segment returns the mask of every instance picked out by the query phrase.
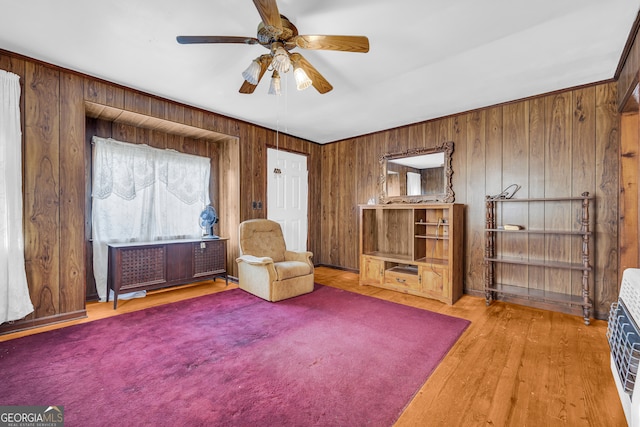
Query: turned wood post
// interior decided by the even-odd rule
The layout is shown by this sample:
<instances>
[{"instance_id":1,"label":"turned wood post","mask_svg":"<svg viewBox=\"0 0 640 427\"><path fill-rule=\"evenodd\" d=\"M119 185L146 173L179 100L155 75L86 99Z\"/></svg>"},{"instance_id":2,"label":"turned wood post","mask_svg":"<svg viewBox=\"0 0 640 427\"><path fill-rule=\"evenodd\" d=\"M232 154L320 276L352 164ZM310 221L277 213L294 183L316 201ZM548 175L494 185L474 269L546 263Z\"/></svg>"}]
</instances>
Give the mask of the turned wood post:
<instances>
[{"instance_id":1,"label":"turned wood post","mask_svg":"<svg viewBox=\"0 0 640 427\"><path fill-rule=\"evenodd\" d=\"M584 192L582 195L582 216L581 231L583 232L582 237L582 262L583 266L582 281L583 316L585 324L589 326L590 320L590 305L591 307L589 291L589 275L591 268L589 261L589 242L590 238L589 219L589 192Z\"/></svg>"},{"instance_id":2,"label":"turned wood post","mask_svg":"<svg viewBox=\"0 0 640 427\"><path fill-rule=\"evenodd\" d=\"M495 203L490 196L486 196L486 202L485 234L485 275L484 279L485 283L485 290L486 306L490 305L493 296L490 289L494 281L494 263L487 260L495 256L495 232L490 230L495 229Z\"/></svg>"}]
</instances>

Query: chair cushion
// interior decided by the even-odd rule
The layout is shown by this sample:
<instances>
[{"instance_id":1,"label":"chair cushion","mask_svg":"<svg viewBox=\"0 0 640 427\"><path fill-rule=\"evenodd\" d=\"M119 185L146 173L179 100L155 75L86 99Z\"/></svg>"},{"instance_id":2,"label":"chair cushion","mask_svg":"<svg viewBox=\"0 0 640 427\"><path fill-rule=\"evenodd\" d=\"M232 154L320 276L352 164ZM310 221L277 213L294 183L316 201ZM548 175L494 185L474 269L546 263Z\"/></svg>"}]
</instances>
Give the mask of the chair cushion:
<instances>
[{"instance_id":1,"label":"chair cushion","mask_svg":"<svg viewBox=\"0 0 640 427\"><path fill-rule=\"evenodd\" d=\"M279 223L270 220L262 219L254 219L241 223L239 233L241 254L246 254L258 257L268 257L272 258L274 262L284 261L286 248L284 237Z\"/></svg>"},{"instance_id":2,"label":"chair cushion","mask_svg":"<svg viewBox=\"0 0 640 427\"><path fill-rule=\"evenodd\" d=\"M285 280L291 278L302 276L310 274L312 270L309 264L304 262L296 261L282 261L284 262L273 263L277 274L277 280L280 281Z\"/></svg>"}]
</instances>

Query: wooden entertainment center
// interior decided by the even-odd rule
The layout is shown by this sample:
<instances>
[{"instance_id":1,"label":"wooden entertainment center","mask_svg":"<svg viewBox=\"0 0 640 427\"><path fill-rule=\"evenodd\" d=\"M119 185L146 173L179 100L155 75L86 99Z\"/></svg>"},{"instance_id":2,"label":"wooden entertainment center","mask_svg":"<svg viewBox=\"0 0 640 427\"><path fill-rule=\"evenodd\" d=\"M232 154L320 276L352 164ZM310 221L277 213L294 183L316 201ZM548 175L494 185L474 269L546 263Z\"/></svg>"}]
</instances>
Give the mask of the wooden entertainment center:
<instances>
[{"instance_id":1,"label":"wooden entertainment center","mask_svg":"<svg viewBox=\"0 0 640 427\"><path fill-rule=\"evenodd\" d=\"M360 284L374 286L439 300L448 304L454 304L463 294L463 276L464 208L463 204L445 203L409 204L360 205Z\"/></svg>"},{"instance_id":2,"label":"wooden entertainment center","mask_svg":"<svg viewBox=\"0 0 640 427\"><path fill-rule=\"evenodd\" d=\"M107 301L109 301L109 289L114 291L114 309L117 308L118 295L122 293L149 290L213 279L220 276L224 277L228 285L226 261L226 249L227 239L223 238L216 239L191 239L109 244L109 252L107 286Z\"/></svg>"}]
</instances>

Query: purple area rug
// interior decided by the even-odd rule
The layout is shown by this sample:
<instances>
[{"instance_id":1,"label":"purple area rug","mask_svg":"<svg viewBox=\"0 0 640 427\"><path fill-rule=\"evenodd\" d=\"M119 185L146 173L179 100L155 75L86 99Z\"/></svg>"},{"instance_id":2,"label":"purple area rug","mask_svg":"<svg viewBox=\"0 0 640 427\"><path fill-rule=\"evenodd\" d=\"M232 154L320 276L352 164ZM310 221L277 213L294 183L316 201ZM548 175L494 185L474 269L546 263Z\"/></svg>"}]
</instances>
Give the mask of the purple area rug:
<instances>
[{"instance_id":1,"label":"purple area rug","mask_svg":"<svg viewBox=\"0 0 640 427\"><path fill-rule=\"evenodd\" d=\"M318 286L313 293L276 303L270 303L236 289L0 343L0 406L25 405L64 405L65 426L252 426L390 426L466 328L468 321L324 286Z\"/></svg>"}]
</instances>

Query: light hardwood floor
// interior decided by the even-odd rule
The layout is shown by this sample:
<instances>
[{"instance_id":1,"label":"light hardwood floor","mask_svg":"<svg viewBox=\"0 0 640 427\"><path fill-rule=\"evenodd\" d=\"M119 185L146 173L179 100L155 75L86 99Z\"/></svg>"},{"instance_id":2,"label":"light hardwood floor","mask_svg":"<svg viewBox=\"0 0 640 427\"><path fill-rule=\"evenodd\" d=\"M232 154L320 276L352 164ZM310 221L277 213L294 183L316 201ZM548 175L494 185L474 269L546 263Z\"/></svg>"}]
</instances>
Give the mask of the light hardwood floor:
<instances>
[{"instance_id":1,"label":"light hardwood floor","mask_svg":"<svg viewBox=\"0 0 640 427\"><path fill-rule=\"evenodd\" d=\"M484 299L466 295L452 306L428 299L376 288L358 285L358 274L319 266L316 270L316 282L326 285L470 320L471 324L402 413L395 426L625 426L626 422L609 367L609 350L606 338L606 321L594 321L587 327L579 317L498 302L486 308ZM117 312L111 303L87 303L88 318L0 336L1 341L107 317L237 287L232 283L226 289L223 281L218 280L213 284L209 282L150 293L146 298L119 302Z\"/></svg>"}]
</instances>

